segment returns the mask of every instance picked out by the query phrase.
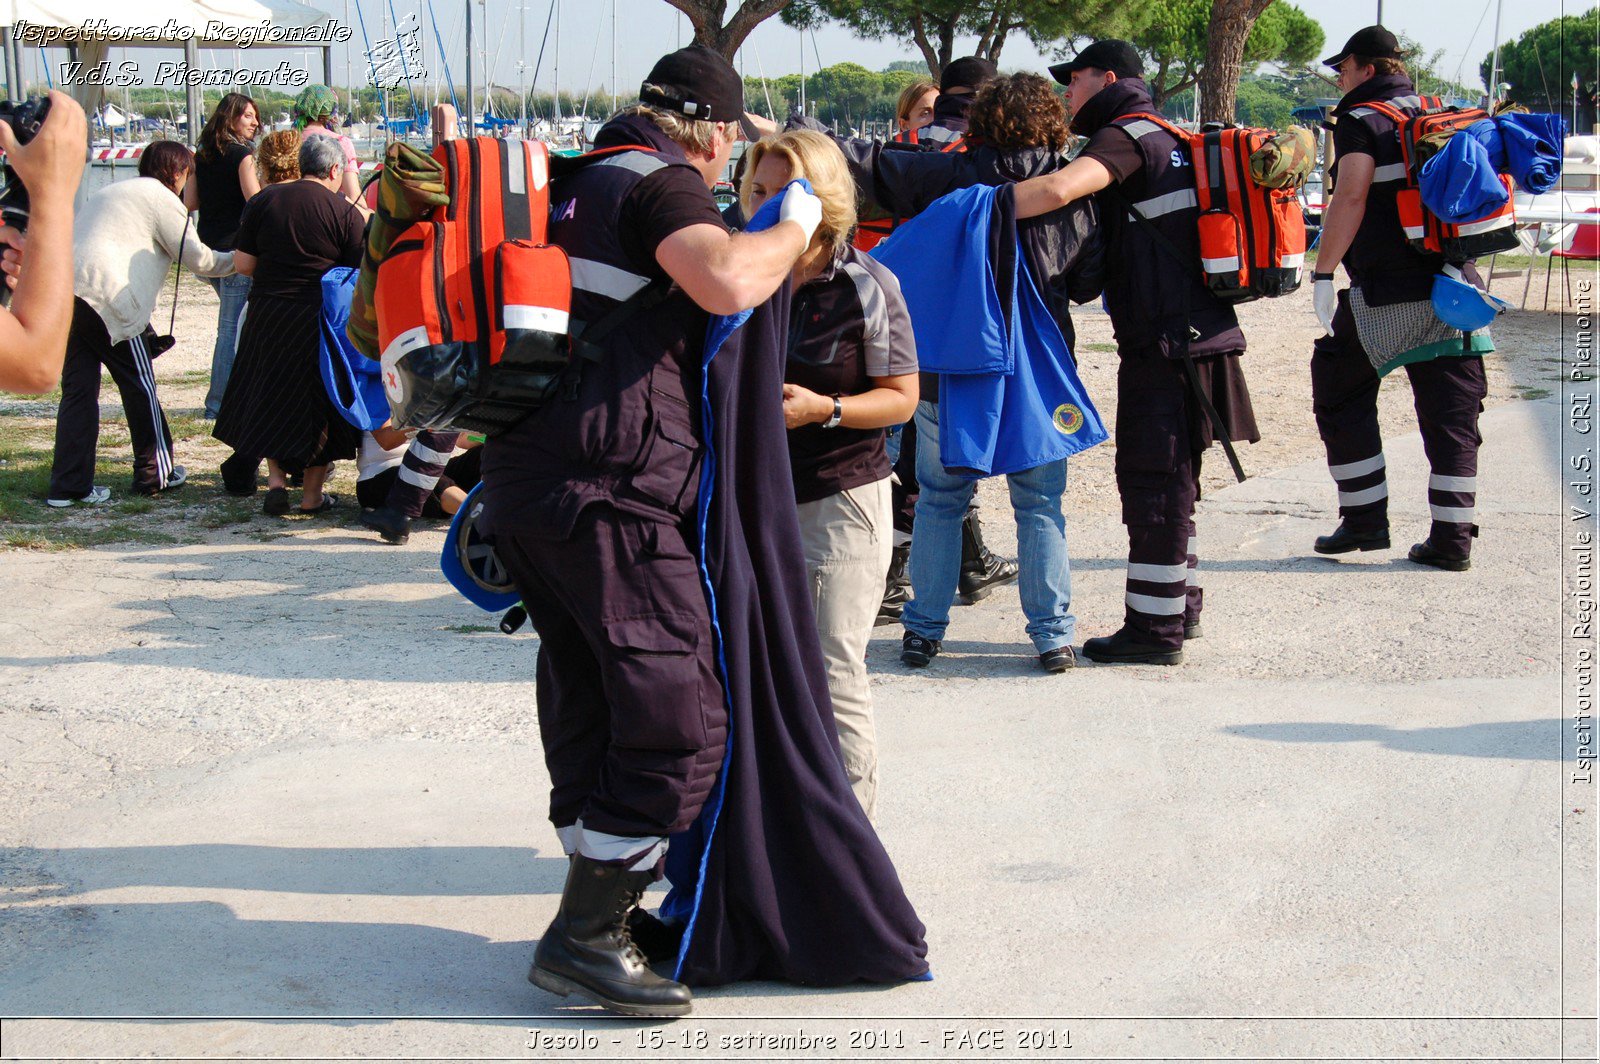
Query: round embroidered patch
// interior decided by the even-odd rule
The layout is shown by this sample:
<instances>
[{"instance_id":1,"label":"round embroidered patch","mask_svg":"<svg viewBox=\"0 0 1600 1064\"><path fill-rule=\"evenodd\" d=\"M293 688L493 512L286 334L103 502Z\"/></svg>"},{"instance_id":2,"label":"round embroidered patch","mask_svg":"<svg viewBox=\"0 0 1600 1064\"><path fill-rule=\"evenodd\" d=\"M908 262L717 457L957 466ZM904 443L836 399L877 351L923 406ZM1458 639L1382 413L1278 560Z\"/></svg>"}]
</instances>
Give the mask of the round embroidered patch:
<instances>
[{"instance_id":1,"label":"round embroidered patch","mask_svg":"<svg viewBox=\"0 0 1600 1064\"><path fill-rule=\"evenodd\" d=\"M1072 435L1083 427L1085 420L1083 412L1076 405L1068 403L1060 406L1054 411L1053 422L1057 430L1065 435Z\"/></svg>"}]
</instances>

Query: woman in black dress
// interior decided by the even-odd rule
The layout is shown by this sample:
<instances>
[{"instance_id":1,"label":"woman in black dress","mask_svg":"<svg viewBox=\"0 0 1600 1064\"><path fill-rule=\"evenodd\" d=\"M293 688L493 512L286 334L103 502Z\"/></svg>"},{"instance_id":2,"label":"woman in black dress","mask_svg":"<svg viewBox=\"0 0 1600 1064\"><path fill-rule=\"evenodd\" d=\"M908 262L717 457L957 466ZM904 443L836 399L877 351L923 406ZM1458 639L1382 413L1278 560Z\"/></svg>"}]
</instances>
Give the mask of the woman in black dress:
<instances>
[{"instance_id":1,"label":"woman in black dress","mask_svg":"<svg viewBox=\"0 0 1600 1064\"><path fill-rule=\"evenodd\" d=\"M241 454L267 457L270 476L262 511L273 516L288 513L287 475L303 472L302 514L330 510L336 500L321 490L333 460L355 457L360 433L340 416L328 399L320 376L318 328L322 275L335 266L358 267L363 250L364 218L358 208L338 194L345 162L337 143L325 137L304 140L299 153L301 179L262 189L245 208L234 243L236 269L253 277L239 348L214 435Z\"/></svg>"}]
</instances>

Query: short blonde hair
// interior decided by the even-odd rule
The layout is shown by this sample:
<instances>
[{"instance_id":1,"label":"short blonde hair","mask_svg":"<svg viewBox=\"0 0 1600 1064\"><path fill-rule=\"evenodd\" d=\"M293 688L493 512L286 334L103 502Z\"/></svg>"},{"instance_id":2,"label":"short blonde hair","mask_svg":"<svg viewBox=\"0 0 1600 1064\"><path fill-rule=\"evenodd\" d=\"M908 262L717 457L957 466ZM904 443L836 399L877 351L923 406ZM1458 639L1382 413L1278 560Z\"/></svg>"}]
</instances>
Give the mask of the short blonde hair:
<instances>
[{"instance_id":1,"label":"short blonde hair","mask_svg":"<svg viewBox=\"0 0 1600 1064\"><path fill-rule=\"evenodd\" d=\"M719 128L728 124L689 118L676 112L655 108L645 104L637 104L620 110L617 116L638 116L648 118L667 136L686 150L701 155L716 155L715 137ZM647 84L641 87L647 91L655 87Z\"/></svg>"},{"instance_id":2,"label":"short blonde hair","mask_svg":"<svg viewBox=\"0 0 1600 1064\"><path fill-rule=\"evenodd\" d=\"M769 155L778 155L787 162L792 180L804 177L809 181L814 192L822 203L822 221L816 232L836 254L846 246L857 222L856 189L842 152L830 137L814 131L793 130L753 143L746 152L747 159L740 194L741 208L750 216L751 191L755 172L761 161Z\"/></svg>"}]
</instances>

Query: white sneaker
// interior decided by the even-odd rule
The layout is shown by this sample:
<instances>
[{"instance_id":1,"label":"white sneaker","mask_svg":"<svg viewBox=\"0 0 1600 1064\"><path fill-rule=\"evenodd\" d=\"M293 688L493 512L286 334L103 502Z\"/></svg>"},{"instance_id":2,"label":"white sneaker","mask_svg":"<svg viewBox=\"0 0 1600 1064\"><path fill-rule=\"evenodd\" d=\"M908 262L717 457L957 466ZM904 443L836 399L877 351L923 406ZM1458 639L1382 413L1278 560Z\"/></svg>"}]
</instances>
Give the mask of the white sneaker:
<instances>
[{"instance_id":1,"label":"white sneaker","mask_svg":"<svg viewBox=\"0 0 1600 1064\"><path fill-rule=\"evenodd\" d=\"M186 467L182 465L174 465L165 485L160 491L174 490L181 487L186 483L187 477Z\"/></svg>"},{"instance_id":2,"label":"white sneaker","mask_svg":"<svg viewBox=\"0 0 1600 1064\"><path fill-rule=\"evenodd\" d=\"M108 501L112 493L108 487L96 485L92 487L90 491L86 496L79 498L47 498L46 505L55 508L66 508L76 504L87 505L97 505Z\"/></svg>"}]
</instances>

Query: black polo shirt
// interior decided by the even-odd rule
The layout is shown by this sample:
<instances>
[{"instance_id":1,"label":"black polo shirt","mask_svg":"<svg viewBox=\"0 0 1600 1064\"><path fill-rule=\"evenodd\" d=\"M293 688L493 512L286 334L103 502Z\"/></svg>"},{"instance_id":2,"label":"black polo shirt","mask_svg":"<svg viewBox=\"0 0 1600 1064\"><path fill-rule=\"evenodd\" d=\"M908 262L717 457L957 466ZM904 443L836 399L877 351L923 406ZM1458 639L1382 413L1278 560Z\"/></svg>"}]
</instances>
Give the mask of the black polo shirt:
<instances>
[{"instance_id":1,"label":"black polo shirt","mask_svg":"<svg viewBox=\"0 0 1600 1064\"><path fill-rule=\"evenodd\" d=\"M822 273L798 288L792 301L784 380L826 396L850 396L873 389L873 379L918 372L913 327L896 277L875 259L847 246ZM797 501L804 504L889 477L883 429L825 428L813 423L789 431L788 440Z\"/></svg>"}]
</instances>

